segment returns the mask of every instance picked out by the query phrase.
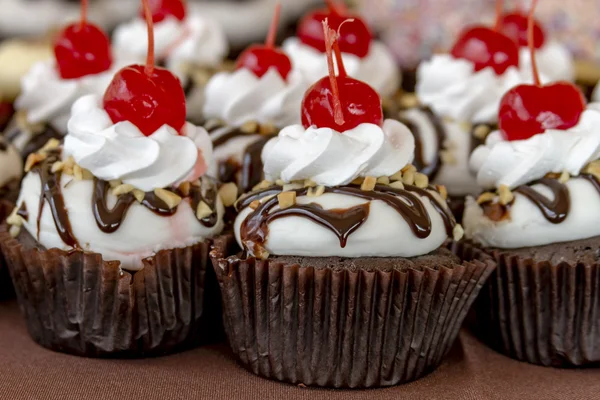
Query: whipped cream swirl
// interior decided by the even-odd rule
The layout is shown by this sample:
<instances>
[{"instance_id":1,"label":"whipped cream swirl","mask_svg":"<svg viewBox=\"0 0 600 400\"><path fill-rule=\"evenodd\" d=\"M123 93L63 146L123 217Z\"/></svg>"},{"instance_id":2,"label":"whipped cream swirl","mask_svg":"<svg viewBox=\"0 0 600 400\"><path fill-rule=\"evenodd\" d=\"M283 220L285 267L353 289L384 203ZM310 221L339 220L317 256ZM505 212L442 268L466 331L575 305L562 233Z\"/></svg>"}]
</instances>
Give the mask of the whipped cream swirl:
<instances>
[{"instance_id":1,"label":"whipped cream swirl","mask_svg":"<svg viewBox=\"0 0 600 400\"><path fill-rule=\"evenodd\" d=\"M266 144L262 154L266 179L274 181L280 179L286 182L310 179L319 185L329 186L329 187L348 184L358 177L372 176L376 177L393 175L413 160L415 146L414 137L406 126L395 120L386 120L382 127L372 124L364 123L351 130L341 133L329 128L304 127L300 125L288 126Z\"/></svg>"},{"instance_id":2,"label":"whipped cream swirl","mask_svg":"<svg viewBox=\"0 0 600 400\"><path fill-rule=\"evenodd\" d=\"M248 121L253 120L263 123L272 123L278 126L283 126L300 123L301 117L300 113L302 100L308 85L302 76L297 71L293 71L289 74L286 82L275 68L271 68L261 79L245 67L232 73L225 72L216 74L208 83L205 90L205 99L204 114L207 119L217 118L230 125L239 126Z\"/></svg>"},{"instance_id":3,"label":"whipped cream swirl","mask_svg":"<svg viewBox=\"0 0 600 400\"><path fill-rule=\"evenodd\" d=\"M575 69L573 57L568 48L562 43L555 41L549 41L541 48L536 51L536 62L540 73L551 81L573 81L575 78ZM531 73L531 55L530 50L526 47L520 48L520 69L525 76Z\"/></svg>"},{"instance_id":4,"label":"whipped cream swirl","mask_svg":"<svg viewBox=\"0 0 600 400\"><path fill-rule=\"evenodd\" d=\"M345 68L349 76L367 83L371 86L383 97L388 97L394 95L400 86L400 73L392 54L382 42L373 41L368 55L362 59L350 53L342 53ZM328 75L327 59L324 53L304 44L297 38L293 37L286 40L282 47L292 61L294 69L300 70L308 82L315 82Z\"/></svg>"},{"instance_id":5,"label":"whipped cream swirl","mask_svg":"<svg viewBox=\"0 0 600 400\"><path fill-rule=\"evenodd\" d=\"M473 153L470 160L470 166L472 170L477 172L477 183L484 188L491 188L503 185L514 188L540 178L551 172L558 173L566 171L572 176L579 175L583 167L590 162L600 158L600 104L591 104L582 115L578 124L567 130L549 130L525 140L506 141L500 131L493 132L488 136L485 145L479 146Z\"/></svg>"},{"instance_id":6,"label":"whipped cream swirl","mask_svg":"<svg viewBox=\"0 0 600 400\"><path fill-rule=\"evenodd\" d=\"M36 63L22 79L22 92L15 102L16 110L27 110L27 119L29 123L34 124L48 122L60 132L66 133L68 121L72 105L79 97L90 94L103 94L113 78L115 71L114 67L100 74L90 75L75 79L62 79L57 70L54 60Z\"/></svg>"},{"instance_id":7,"label":"whipped cream swirl","mask_svg":"<svg viewBox=\"0 0 600 400\"><path fill-rule=\"evenodd\" d=\"M531 82L531 74L523 74L517 68L511 67L501 76L497 75L491 66L478 72L474 72L473 64L469 61L455 58L448 54L433 55L431 60L423 62L417 70L417 80L416 93L421 103L431 107L437 115L459 121L480 122L497 122L497 115L501 99L507 91L519 84Z\"/></svg>"},{"instance_id":8,"label":"whipped cream swirl","mask_svg":"<svg viewBox=\"0 0 600 400\"><path fill-rule=\"evenodd\" d=\"M219 65L229 50L226 38L220 26L214 21L205 19L199 15L188 15L184 21L180 21L174 17L170 16L154 25L155 52L158 59L165 58L167 67L183 80L185 76L182 64L189 63L204 66L215 67ZM116 29L114 37L114 45L116 52L124 57L128 56L142 62L147 53L147 28L145 20L138 17L130 22L121 25Z\"/></svg>"},{"instance_id":9,"label":"whipped cream swirl","mask_svg":"<svg viewBox=\"0 0 600 400\"><path fill-rule=\"evenodd\" d=\"M143 191L149 191L174 185L184 180L194 181L206 172L212 160L212 144L206 131L189 123L184 127L185 136L180 136L174 128L164 125L151 135L146 137L132 122L125 121L114 124L105 110L101 107L99 97L91 95L80 99L74 104L64 147L64 157L72 156L81 167L87 169L95 176L104 180L120 180Z\"/></svg>"}]
</instances>

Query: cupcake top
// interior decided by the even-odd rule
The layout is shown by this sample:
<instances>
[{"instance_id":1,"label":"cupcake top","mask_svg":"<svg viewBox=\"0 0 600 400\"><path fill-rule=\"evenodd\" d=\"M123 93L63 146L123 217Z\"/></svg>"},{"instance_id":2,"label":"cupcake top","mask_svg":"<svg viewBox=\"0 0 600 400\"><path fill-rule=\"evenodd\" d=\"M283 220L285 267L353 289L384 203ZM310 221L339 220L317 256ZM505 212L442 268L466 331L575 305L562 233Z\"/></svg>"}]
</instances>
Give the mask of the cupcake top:
<instances>
[{"instance_id":1,"label":"cupcake top","mask_svg":"<svg viewBox=\"0 0 600 400\"><path fill-rule=\"evenodd\" d=\"M2 136L0 136L0 189L12 181L20 179L22 175L22 161L19 153L13 146L6 142Z\"/></svg>"},{"instance_id":2,"label":"cupcake top","mask_svg":"<svg viewBox=\"0 0 600 400\"><path fill-rule=\"evenodd\" d=\"M332 50L335 46L336 32L325 27L325 34L331 75L318 81L306 94L302 106L303 124L285 127L277 137L268 142L263 151L264 171L268 180L237 201L236 207L240 212L233 227L239 244L255 257L264 258L274 255L365 257L410 257L426 254L439 248L449 236L461 233L443 198L445 190L429 186L426 176L417 172L411 164L416 143L407 127L395 120L383 121L381 99L373 88L348 76L340 60L340 75L334 76ZM341 60L341 54L336 49L336 57Z\"/></svg>"},{"instance_id":3,"label":"cupcake top","mask_svg":"<svg viewBox=\"0 0 600 400\"><path fill-rule=\"evenodd\" d=\"M320 27L323 20L328 19L329 23L340 35L340 46L346 70L350 76L365 82L372 86L382 97L389 97L394 95L399 88L400 82L400 73L392 54L384 44L374 39L366 23L359 17L348 12L342 2L328 1L329 8L325 10L319 10L306 15L300 22L298 29L297 36L287 39L282 46L291 59L294 67L302 72L308 82L314 82L328 74L328 68L325 57L325 47L323 43L323 37Z\"/></svg>"}]
</instances>

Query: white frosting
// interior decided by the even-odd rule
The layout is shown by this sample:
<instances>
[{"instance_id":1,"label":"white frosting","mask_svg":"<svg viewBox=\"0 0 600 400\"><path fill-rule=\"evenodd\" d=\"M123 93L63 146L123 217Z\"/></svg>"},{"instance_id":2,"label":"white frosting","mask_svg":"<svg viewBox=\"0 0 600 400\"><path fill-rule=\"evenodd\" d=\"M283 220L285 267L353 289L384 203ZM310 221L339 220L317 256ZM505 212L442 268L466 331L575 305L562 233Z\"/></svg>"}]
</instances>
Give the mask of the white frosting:
<instances>
[{"instance_id":1,"label":"white frosting","mask_svg":"<svg viewBox=\"0 0 600 400\"><path fill-rule=\"evenodd\" d=\"M93 212L92 203L94 184L91 180L76 181L71 177L63 175L60 182L67 212L72 226L72 231L85 251L92 251L103 255L104 260L119 260L123 269L136 271L143 268L142 259L149 257L161 250L186 247L202 241L219 233L223 228L223 220L224 208L219 198L217 204L218 222L213 228L207 228L198 221L188 199L182 202L173 216L165 217L157 216L141 204L134 202L118 230L112 233L105 233L98 228ZM31 171L23 180L20 197L17 204L25 203L29 214L28 221L24 221L24 226L34 238L37 234L38 209L41 195L41 186L39 174ZM71 250L62 240L58 234L49 204L45 202L40 223L39 241L44 247ZM109 192L108 197L109 207L116 202L116 198Z\"/></svg>"},{"instance_id":2,"label":"white frosting","mask_svg":"<svg viewBox=\"0 0 600 400\"><path fill-rule=\"evenodd\" d=\"M95 176L104 180L118 179L143 191L150 191L156 188L163 188L177 183L183 180L193 180L204 174L213 160L212 153L212 144L207 132L203 129L188 123L184 129L185 136L178 135L177 131L170 126L164 125L151 135L147 137L134 125L129 120L113 124L108 114L100 105L100 100L97 96L91 95L79 99L74 105L64 146L64 156L72 155L77 163Z\"/></svg>"},{"instance_id":3,"label":"white frosting","mask_svg":"<svg viewBox=\"0 0 600 400\"><path fill-rule=\"evenodd\" d=\"M455 58L448 54L439 54L432 57L430 61L425 61L418 67L416 93L421 103L429 106L440 116L460 121L477 122L496 122L501 99L508 90L519 84L531 82L531 73L523 74L515 67L509 67L503 75L497 76L492 67L488 67L478 72L474 72L473 62Z\"/></svg>"},{"instance_id":4,"label":"white frosting","mask_svg":"<svg viewBox=\"0 0 600 400\"><path fill-rule=\"evenodd\" d=\"M559 130L549 130L525 140L507 141L499 131L491 133L486 140L486 144L479 147L472 154L470 164L473 171L477 171L477 182L481 187L486 188L498 187L504 185L513 188L540 178L550 172L560 173L566 171L571 175L578 175L583 167L590 162L600 158L600 104L588 106L582 115L579 122L576 126L565 131Z\"/></svg>"},{"instance_id":5,"label":"white frosting","mask_svg":"<svg viewBox=\"0 0 600 400\"><path fill-rule=\"evenodd\" d=\"M549 41L541 48L536 51L536 61L540 73L545 76L551 81L573 81L575 78L575 69L573 57L568 48L562 43L555 41ZM520 60L519 65L521 70L525 76L531 73L531 63L530 50L526 47L520 48Z\"/></svg>"},{"instance_id":6,"label":"white frosting","mask_svg":"<svg viewBox=\"0 0 600 400\"><path fill-rule=\"evenodd\" d=\"M204 112L205 117L209 119L214 118L222 120L230 125L239 126L248 121L253 120L263 123L272 123L278 126L297 124L301 122L301 103L308 85L301 74L297 71L292 71L289 75L286 83L276 69L271 69L261 78L256 77L250 70L243 68L232 73L226 72L216 74L206 86Z\"/></svg>"},{"instance_id":7,"label":"white frosting","mask_svg":"<svg viewBox=\"0 0 600 400\"><path fill-rule=\"evenodd\" d=\"M20 179L22 175L23 167L22 160L20 155L16 149L11 145L7 145L7 149L4 151L0 150L0 188L2 187L11 181L16 179ZM0 141L2 141L1 137Z\"/></svg>"},{"instance_id":8,"label":"white frosting","mask_svg":"<svg viewBox=\"0 0 600 400\"><path fill-rule=\"evenodd\" d=\"M334 186L347 184L359 177L372 176L376 177L393 175L413 160L415 143L413 136L406 126L395 120L385 120L383 128L376 125L364 123L351 130L341 133L329 128L321 128L311 127L307 129L300 125L289 126L282 130L277 137L272 139L265 145L262 155L266 179L273 181L280 179L286 182L310 179L319 185Z\"/></svg>"},{"instance_id":9,"label":"white frosting","mask_svg":"<svg viewBox=\"0 0 600 400\"><path fill-rule=\"evenodd\" d=\"M317 204L326 209L345 209L367 203L371 203L368 218L356 231L349 235L346 245L343 249L336 235L328 229L307 218L292 216L274 220L269 223L267 240L264 247L270 254L321 257L335 256L344 257L412 257L430 253L441 246L447 238L447 232L442 218L428 198L418 196L424 204L432 223L432 232L427 238L421 239L416 236L399 212L381 200L367 201L358 197L340 194L326 193L316 198L304 196L297 197L296 204ZM244 208L237 217L234 227L237 240L241 246L240 229L242 223L252 211L250 208ZM278 210L277 205L272 211Z\"/></svg>"},{"instance_id":10,"label":"white frosting","mask_svg":"<svg viewBox=\"0 0 600 400\"><path fill-rule=\"evenodd\" d=\"M79 97L89 94L103 95L106 89L112 80L115 72L115 65L107 71L99 74L85 76L77 79L62 79L57 70L54 60L36 63L22 79L22 94L17 98L15 106L19 110L27 110L27 119L29 123L34 124L45 122L51 123L59 132L66 133L68 120L70 116L70 111L73 104Z\"/></svg>"},{"instance_id":11,"label":"white frosting","mask_svg":"<svg viewBox=\"0 0 600 400\"><path fill-rule=\"evenodd\" d=\"M344 66L349 76L367 83L371 86L383 97L388 97L394 95L400 86L400 71L391 53L384 44L378 41L372 41L368 55L362 59L350 53L343 53ZM301 71L308 82L315 82L327 75L328 71L326 55L310 46L305 45L297 38L293 37L286 40L283 45L284 50L292 60L293 68Z\"/></svg>"},{"instance_id":12,"label":"white frosting","mask_svg":"<svg viewBox=\"0 0 600 400\"><path fill-rule=\"evenodd\" d=\"M158 23L154 24L155 53L158 59L164 58L169 69L183 79L185 75L181 68L183 63L190 63L202 66L217 67L223 60L229 50L226 38L220 26L212 20L206 19L197 14L190 14L182 21L170 16ZM146 57L148 44L147 37L147 26L145 20L138 17L133 20L118 27L115 31L113 45L117 54L127 57L128 56L141 61Z\"/></svg>"},{"instance_id":13,"label":"white frosting","mask_svg":"<svg viewBox=\"0 0 600 400\"><path fill-rule=\"evenodd\" d=\"M584 179L575 178L565 182L570 195L571 204L569 212L565 220L558 224L553 224L546 219L537 206L524 196L519 193L515 193L515 199L510 208L510 218L499 222L492 221L485 216L482 209L472 197L467 199L463 221L466 237L484 246L507 249L536 246L595 237L600 235L600 197L593 184ZM546 186L536 184L533 188L552 200L552 193Z\"/></svg>"}]
</instances>

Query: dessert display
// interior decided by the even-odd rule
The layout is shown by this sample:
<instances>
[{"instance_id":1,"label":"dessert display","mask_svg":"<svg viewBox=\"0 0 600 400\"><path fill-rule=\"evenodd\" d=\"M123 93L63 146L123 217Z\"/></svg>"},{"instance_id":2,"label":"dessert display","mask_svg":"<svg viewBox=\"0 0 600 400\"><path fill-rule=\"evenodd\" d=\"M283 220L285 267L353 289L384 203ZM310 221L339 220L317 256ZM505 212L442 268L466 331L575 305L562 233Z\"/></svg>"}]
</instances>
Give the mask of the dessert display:
<instances>
[{"instance_id":1,"label":"dessert display","mask_svg":"<svg viewBox=\"0 0 600 400\"><path fill-rule=\"evenodd\" d=\"M236 182L242 192L247 192L263 180L261 154L264 144L276 134L279 129L287 125L301 123L300 107L304 94L309 85L299 71L292 68L292 62L284 52L275 46L275 41L281 6L277 3L270 30L265 45L254 45L245 50L237 59L235 71L218 73L206 84L204 115L207 121L204 125L211 135L218 169L216 174L221 182Z\"/></svg>"},{"instance_id":2,"label":"dessert display","mask_svg":"<svg viewBox=\"0 0 600 400\"><path fill-rule=\"evenodd\" d=\"M309 82L315 82L327 74L328 68L326 62L324 40L320 24L327 18L330 26L339 33L340 37L339 45L348 74L352 77L364 81L370 85L385 99L393 97L400 87L400 72L391 53L384 44L375 39L369 28L362 18L349 12L342 1L327 0L328 8L309 13L299 22L297 36L287 39L282 46L291 59L293 66L301 71Z\"/></svg>"},{"instance_id":3,"label":"dessert display","mask_svg":"<svg viewBox=\"0 0 600 400\"><path fill-rule=\"evenodd\" d=\"M499 109L499 129L488 136L486 143L478 147L471 156L470 164L477 173L477 182L488 190L476 198L468 198L463 221L467 238L493 256L498 265L476 304L477 326L481 338L499 351L519 360L549 366L582 366L600 362L600 321L597 317L600 307L600 290L598 257L600 205L600 104L586 104L582 92L570 83L560 81L542 86L536 70L534 44L534 0L529 23L529 35L535 80L535 85L518 85L504 96Z\"/></svg>"},{"instance_id":4,"label":"dessert display","mask_svg":"<svg viewBox=\"0 0 600 400\"><path fill-rule=\"evenodd\" d=\"M455 215L460 220L465 196L479 193L479 187L468 166L469 155L497 126L497 111L503 95L518 83L530 81L531 73L523 74L519 69L519 49L515 41L501 31L501 7L502 1L498 1L497 23L495 27L479 25L467 28L459 37L449 54L437 54L417 68L416 96L408 95L403 98L400 120L408 125L415 136L417 147L415 158L415 166L429 177L432 182L447 186Z\"/></svg>"},{"instance_id":5,"label":"dessert display","mask_svg":"<svg viewBox=\"0 0 600 400\"><path fill-rule=\"evenodd\" d=\"M184 0L153 0L151 4L153 20L155 27L155 44L158 63L164 66L177 75L181 81L187 96L188 118L194 122L200 122L202 118L202 108L204 101L204 87L209 77L222 67L223 61L228 52L228 44L224 33L218 23L198 13L190 13ZM142 60L147 54L146 25L142 13L138 17L117 27L114 34L114 48L116 53L124 58L130 57L135 60Z\"/></svg>"},{"instance_id":6,"label":"dessert display","mask_svg":"<svg viewBox=\"0 0 600 400\"><path fill-rule=\"evenodd\" d=\"M388 386L418 379L436 367L452 345L467 311L495 265L481 253L480 260L471 261L472 253L463 262L444 246L448 238L461 239L462 231L445 202L445 188L431 185L410 163L414 156L415 144L409 129L396 120L383 120L382 100L374 88L349 76L345 69L338 35L324 20L323 27L329 74L315 83L306 93L302 103L302 124L287 126L264 146L262 155L266 180L255 190L242 196L235 205L239 212L234 225L235 238L226 235L216 240L211 256L221 289L226 332L233 352L246 368L260 376L301 385L357 388ZM334 72L334 52L339 73Z\"/></svg>"},{"instance_id":7,"label":"dessert display","mask_svg":"<svg viewBox=\"0 0 600 400\"><path fill-rule=\"evenodd\" d=\"M54 58L48 61L36 63L22 79L22 91L15 103L16 114L3 136L21 152L24 159L30 154L38 150L50 139L62 139L67 130L67 123L73 103L80 97L87 94L101 94L109 84L116 70L111 52L109 39L101 29L87 20L87 0L81 0L81 21L67 25L58 34L53 43Z\"/></svg>"},{"instance_id":8,"label":"dessert display","mask_svg":"<svg viewBox=\"0 0 600 400\"><path fill-rule=\"evenodd\" d=\"M20 194L14 210L0 229L0 241L30 333L35 341L52 350L93 357L137 357L163 354L183 349L209 337L219 329L218 287L207 256L213 237L222 231L224 209L216 182L205 174L212 161L212 147L207 131L185 121L185 96L179 80L168 70L154 66L151 13L147 0L143 1L148 23L149 49L146 65L131 65L117 72L103 96L86 95L75 102L63 146L55 139L28 157Z\"/></svg>"}]
</instances>

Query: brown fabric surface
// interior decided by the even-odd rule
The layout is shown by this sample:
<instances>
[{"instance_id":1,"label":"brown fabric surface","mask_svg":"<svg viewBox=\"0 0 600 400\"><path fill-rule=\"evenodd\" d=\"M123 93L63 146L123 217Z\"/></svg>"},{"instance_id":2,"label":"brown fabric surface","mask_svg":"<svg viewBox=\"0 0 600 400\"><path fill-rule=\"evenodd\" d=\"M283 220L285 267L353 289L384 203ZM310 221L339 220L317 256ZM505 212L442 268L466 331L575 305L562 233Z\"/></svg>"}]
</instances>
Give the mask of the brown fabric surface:
<instances>
[{"instance_id":1,"label":"brown fabric surface","mask_svg":"<svg viewBox=\"0 0 600 400\"><path fill-rule=\"evenodd\" d=\"M428 399L474 400L479 399L526 400L530 399L590 400L600 398L600 369L572 370L553 369L530 365L509 359L487 348L468 333L463 331L459 340L441 366L433 374L410 384L392 388L354 391L310 389L272 382L256 377L237 365L226 345L212 346L162 358L126 361L85 359L51 352L36 345L29 337L15 302L0 303L0 399L53 399L70 400L93 399L112 400L135 399L195 399L228 400L233 399L340 400L368 399L373 400Z\"/></svg>"}]
</instances>

